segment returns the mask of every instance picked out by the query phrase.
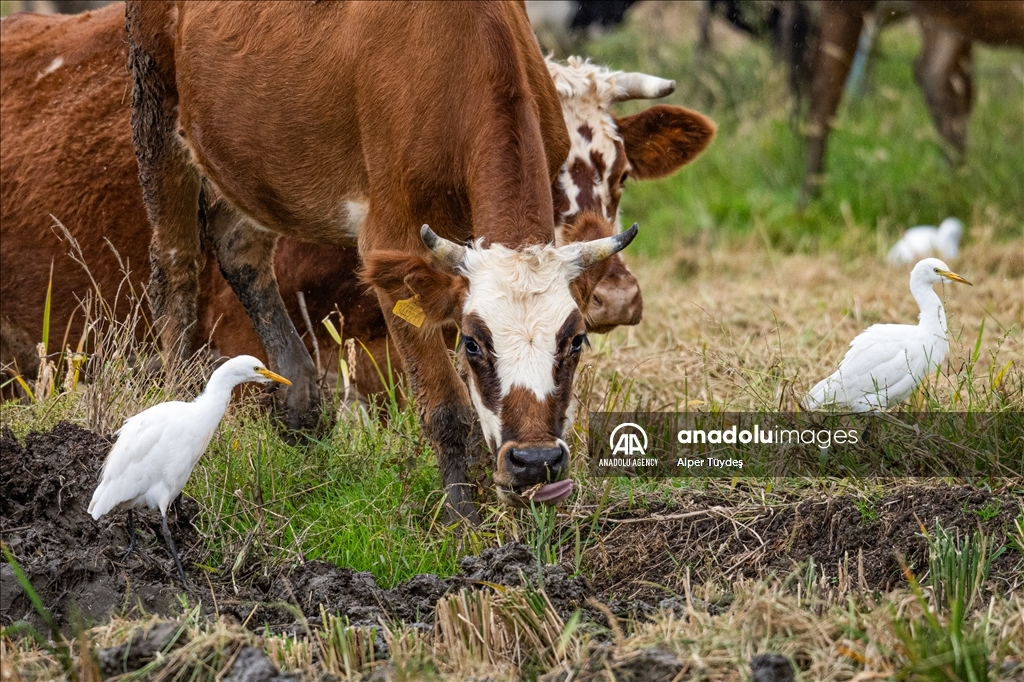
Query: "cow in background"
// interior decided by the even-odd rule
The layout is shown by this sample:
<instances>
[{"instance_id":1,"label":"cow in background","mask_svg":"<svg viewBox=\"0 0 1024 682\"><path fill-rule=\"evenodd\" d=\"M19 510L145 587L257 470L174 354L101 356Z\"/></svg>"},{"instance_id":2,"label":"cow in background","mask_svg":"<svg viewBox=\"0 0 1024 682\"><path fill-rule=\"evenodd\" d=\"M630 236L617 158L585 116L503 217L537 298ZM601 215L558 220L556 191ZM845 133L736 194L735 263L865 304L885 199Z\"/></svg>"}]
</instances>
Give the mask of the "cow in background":
<instances>
[{"instance_id":1,"label":"cow in background","mask_svg":"<svg viewBox=\"0 0 1024 682\"><path fill-rule=\"evenodd\" d=\"M914 76L925 95L929 111L940 135L947 144L943 151L954 166L963 160L970 114L973 102L973 41L980 41L991 45L1024 47L1024 3L1019 0L1001 0L984 2L915 0L909 3L909 12L920 21L923 41L921 52L914 65ZM806 171L801 194L801 204L818 195L824 179L824 161L831 124L840 103L867 12L884 10L885 3L868 0L844 2L822 2L820 38L813 60L807 133Z\"/></svg>"}]
</instances>

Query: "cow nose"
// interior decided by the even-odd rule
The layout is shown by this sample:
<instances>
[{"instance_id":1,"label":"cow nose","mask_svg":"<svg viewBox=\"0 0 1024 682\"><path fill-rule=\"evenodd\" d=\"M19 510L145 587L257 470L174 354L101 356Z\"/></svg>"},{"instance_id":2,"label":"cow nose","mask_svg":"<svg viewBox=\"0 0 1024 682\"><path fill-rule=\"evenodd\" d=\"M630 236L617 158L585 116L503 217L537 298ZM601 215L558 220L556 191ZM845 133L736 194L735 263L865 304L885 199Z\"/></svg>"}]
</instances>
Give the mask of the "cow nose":
<instances>
[{"instance_id":1,"label":"cow nose","mask_svg":"<svg viewBox=\"0 0 1024 682\"><path fill-rule=\"evenodd\" d=\"M514 448L509 452L508 459L510 467L516 478L527 485L557 480L566 469L568 461L568 454L564 448L560 446L552 448L547 447L539 448Z\"/></svg>"},{"instance_id":2,"label":"cow nose","mask_svg":"<svg viewBox=\"0 0 1024 682\"><path fill-rule=\"evenodd\" d=\"M633 325L638 324L642 316L643 307L641 290L637 281L630 273L607 276L601 280L592 295L588 307L589 331L604 332L619 325Z\"/></svg>"}]
</instances>

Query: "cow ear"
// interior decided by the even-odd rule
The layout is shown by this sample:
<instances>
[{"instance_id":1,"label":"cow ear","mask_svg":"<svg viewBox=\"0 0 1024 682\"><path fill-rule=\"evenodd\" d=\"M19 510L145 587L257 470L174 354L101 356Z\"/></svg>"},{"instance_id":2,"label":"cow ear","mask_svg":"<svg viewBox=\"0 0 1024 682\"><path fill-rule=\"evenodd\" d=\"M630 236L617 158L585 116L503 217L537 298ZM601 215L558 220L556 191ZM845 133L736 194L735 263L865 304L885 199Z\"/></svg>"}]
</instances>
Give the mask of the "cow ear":
<instances>
[{"instance_id":1,"label":"cow ear","mask_svg":"<svg viewBox=\"0 0 1024 682\"><path fill-rule=\"evenodd\" d=\"M437 270L425 259L415 254L391 251L376 251L365 256L362 280L384 292L393 302L415 298L414 306L422 310L425 324L434 326L459 317L467 284L464 277Z\"/></svg>"},{"instance_id":2,"label":"cow ear","mask_svg":"<svg viewBox=\"0 0 1024 682\"><path fill-rule=\"evenodd\" d=\"M697 157L709 145L716 131L716 123L699 113L679 106L657 105L639 113L617 119L618 128L624 142L626 154L632 168L631 174L638 179L652 179L666 176Z\"/></svg>"},{"instance_id":3,"label":"cow ear","mask_svg":"<svg viewBox=\"0 0 1024 682\"><path fill-rule=\"evenodd\" d=\"M563 244L596 240L611 236L613 232L611 224L599 213L587 211L579 214L562 228L562 238ZM571 285L571 292L577 304L582 310L586 310L592 295L597 285L607 273L613 262L618 261L618 255L612 255L585 268L573 281Z\"/></svg>"}]
</instances>

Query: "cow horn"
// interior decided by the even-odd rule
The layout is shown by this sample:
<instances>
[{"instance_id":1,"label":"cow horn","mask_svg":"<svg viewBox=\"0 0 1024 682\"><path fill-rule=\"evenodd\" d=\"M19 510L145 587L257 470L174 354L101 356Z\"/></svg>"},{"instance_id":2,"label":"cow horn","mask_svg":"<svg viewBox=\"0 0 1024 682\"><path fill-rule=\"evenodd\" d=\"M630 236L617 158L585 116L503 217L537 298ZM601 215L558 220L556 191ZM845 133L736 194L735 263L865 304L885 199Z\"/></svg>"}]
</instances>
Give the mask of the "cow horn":
<instances>
[{"instance_id":1,"label":"cow horn","mask_svg":"<svg viewBox=\"0 0 1024 682\"><path fill-rule=\"evenodd\" d=\"M675 89L676 84L674 80L668 80L637 72L627 72L616 76L614 82L615 101L624 101L636 99L654 99L664 97L672 93Z\"/></svg>"},{"instance_id":2,"label":"cow horn","mask_svg":"<svg viewBox=\"0 0 1024 682\"><path fill-rule=\"evenodd\" d=\"M462 263L466 252L466 248L456 243L441 237L434 233L428 225L424 224L421 228L420 234L423 242L436 258L453 268L458 268Z\"/></svg>"},{"instance_id":3,"label":"cow horn","mask_svg":"<svg viewBox=\"0 0 1024 682\"><path fill-rule=\"evenodd\" d=\"M570 245L563 248L571 248L575 247L579 249L576 261L581 268L585 268L593 264L601 261L619 252L631 243L638 233L638 223L634 223L630 228L616 235L587 242Z\"/></svg>"}]
</instances>

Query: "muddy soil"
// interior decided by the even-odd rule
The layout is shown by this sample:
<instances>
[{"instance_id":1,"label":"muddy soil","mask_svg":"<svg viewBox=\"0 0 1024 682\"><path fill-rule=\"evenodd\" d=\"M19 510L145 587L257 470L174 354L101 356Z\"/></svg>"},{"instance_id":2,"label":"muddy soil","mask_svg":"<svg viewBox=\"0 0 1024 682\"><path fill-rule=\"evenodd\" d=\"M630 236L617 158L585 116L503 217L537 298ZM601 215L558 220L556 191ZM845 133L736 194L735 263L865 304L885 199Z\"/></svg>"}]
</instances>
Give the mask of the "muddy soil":
<instances>
[{"instance_id":1,"label":"muddy soil","mask_svg":"<svg viewBox=\"0 0 1024 682\"><path fill-rule=\"evenodd\" d=\"M1007 543L1007 534L1024 507L1020 492L995 492L971 486L897 485L881 499L865 501L843 496L823 496L786 505L739 508L724 497L700 493L683 498L675 504L633 513L609 515L600 529L601 543L588 552L592 584L611 600L662 599L672 592L680 592L688 569L693 584L713 582L726 586L737 579L764 577L772 573L782 577L813 557L817 573L835 583L841 571L856 585L883 592L905 585L900 565L900 555L919 577L927 569L927 543L920 525L932 533L936 522L963 537L978 529L994 538L990 551ZM1020 584L1021 554L1010 548L992 563L988 588L1001 594Z\"/></svg>"},{"instance_id":2,"label":"muddy soil","mask_svg":"<svg viewBox=\"0 0 1024 682\"><path fill-rule=\"evenodd\" d=\"M0 536L61 628L104 621L111 611L126 611L138 605L147 612L169 616L179 612L181 589L160 533L161 517L157 510L135 510L136 524L145 551L121 558L128 541L124 513L114 512L95 522L86 512L111 440L64 421L46 433L30 433L21 444L5 429L0 438ZM430 626L436 601L447 592L487 582L512 586L535 580L538 566L528 547L515 543L484 551L481 556L463 558L463 575L442 579L434 575L420 575L387 591L377 586L372 575L318 561L279 567L234 586L195 566L207 559L202 538L192 523L199 505L184 497L170 508L169 525L195 593L190 601L256 626L288 631L297 626L296 605L311 623L319 622L321 604L329 612L347 616L352 624L377 625L381 617ZM584 578L570 578L561 567L551 566L544 570L544 585L553 604L566 618L592 594ZM10 565L0 563L0 623L23 620L42 625Z\"/></svg>"},{"instance_id":3,"label":"muddy soil","mask_svg":"<svg viewBox=\"0 0 1024 682\"><path fill-rule=\"evenodd\" d=\"M805 500L774 507L737 508L724 498L701 493L682 498L674 506L627 513L614 512L603 519L585 557L590 579L569 576L562 567L547 566L542 580L553 605L565 617L584 606L584 616L603 622L603 616L585 608L588 595L603 598L616 613L653 614L657 607L674 609L688 567L694 584L786 574L813 556L820 574L836 577L841 562L851 580L882 592L903 584L897 554L918 570L926 564L926 546L917 519L931 529L937 517L944 527L966 532L980 527L1002 545L1022 504L1014 495L969 487L904 486L867 505L842 497ZM127 543L124 513L112 513L95 523L86 511L111 440L64 421L48 432L29 434L21 444L6 430L0 438L0 538L11 551L59 626L67 628L105 620L111 612L126 612L139 605L147 612L170 616L179 612L181 589L160 533L160 514L152 510L135 511L144 552L121 559ZM527 547L513 543L462 559L460 575L449 578L423 574L386 591L370 575L317 560L265 570L237 585L195 566L208 560L202 536L192 523L199 506L187 497L173 505L168 521L195 592L189 601L255 626L287 631L297 628L296 606L312 624L319 621L321 607L348 617L352 624L376 625L381 617L430 627L436 600L451 591L483 584L519 585L537 581L536 559ZM0 562L0 623L26 620L42 625L9 565ZM1010 550L993 563L990 589L1004 591L1019 577L1020 553ZM710 609L728 608L726 603L705 605Z\"/></svg>"}]
</instances>

